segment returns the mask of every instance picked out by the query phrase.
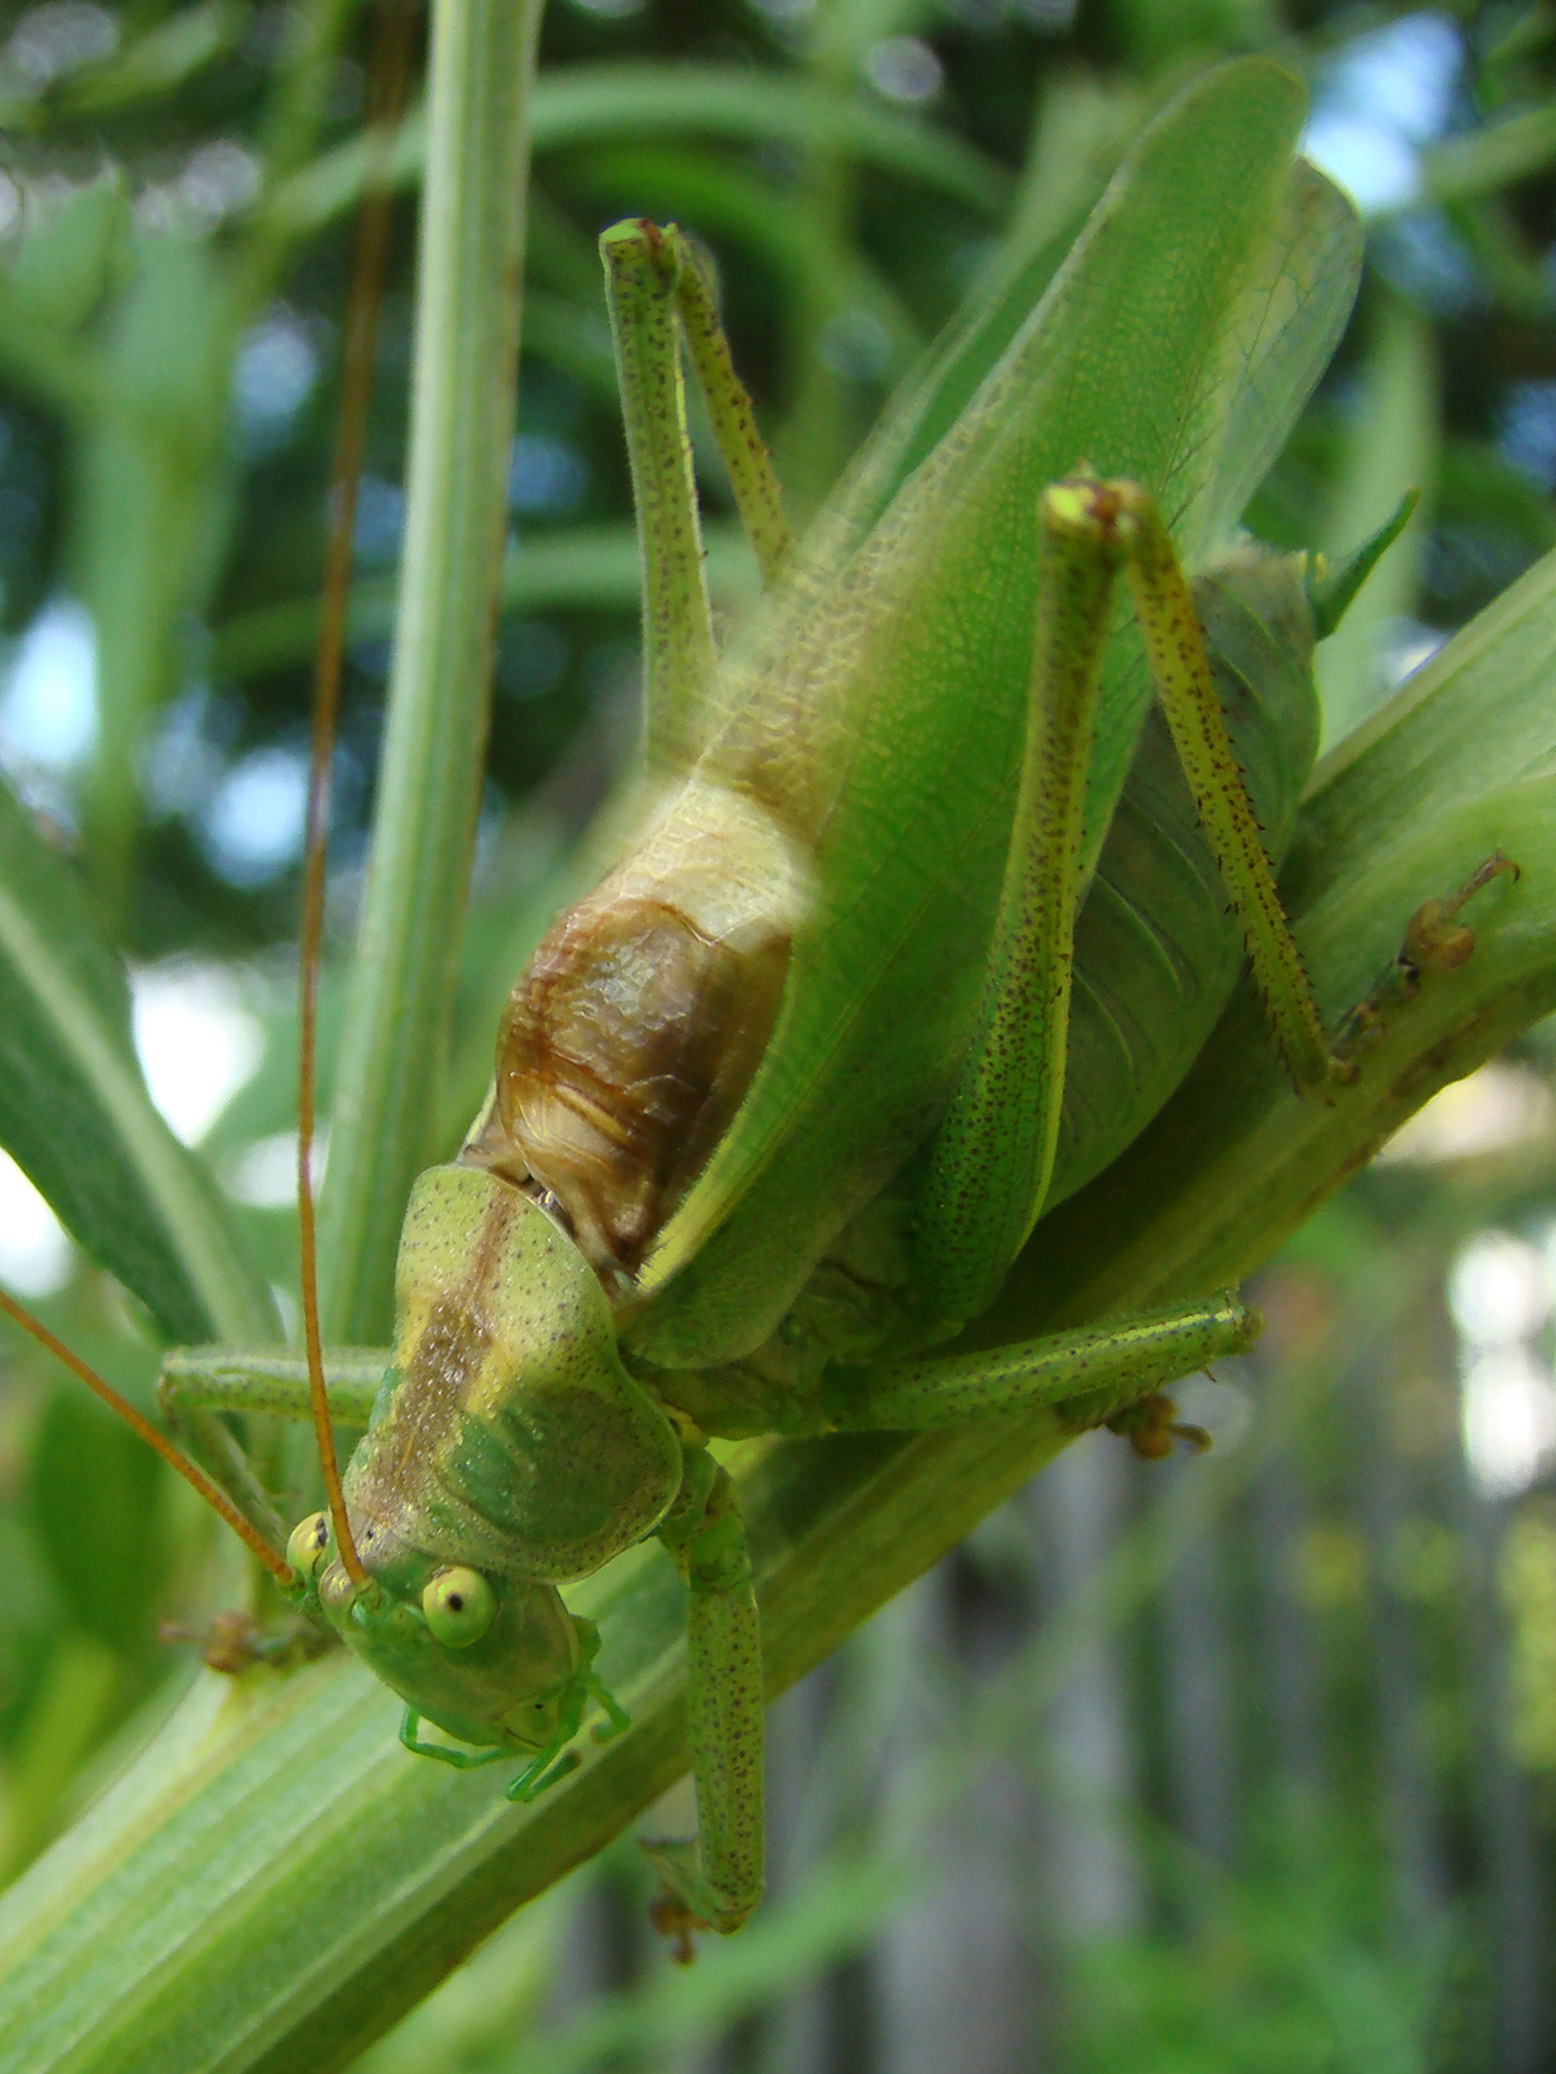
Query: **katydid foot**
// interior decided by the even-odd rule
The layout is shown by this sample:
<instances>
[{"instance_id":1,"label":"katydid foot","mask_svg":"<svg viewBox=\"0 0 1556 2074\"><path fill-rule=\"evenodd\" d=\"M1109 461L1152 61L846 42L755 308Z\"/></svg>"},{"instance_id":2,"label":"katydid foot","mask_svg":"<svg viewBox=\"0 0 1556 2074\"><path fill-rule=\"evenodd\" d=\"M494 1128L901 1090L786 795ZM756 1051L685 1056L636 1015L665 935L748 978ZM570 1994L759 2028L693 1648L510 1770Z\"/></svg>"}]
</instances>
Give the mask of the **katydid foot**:
<instances>
[{"instance_id":1,"label":"katydid foot","mask_svg":"<svg viewBox=\"0 0 1556 2074\"><path fill-rule=\"evenodd\" d=\"M203 1628L191 1628L170 1620L159 1627L158 1640L170 1646L194 1646L206 1667L234 1678L258 1665L284 1671L318 1659L336 1645L334 1637L309 1620L294 1617L269 1630L248 1613L230 1610L216 1613Z\"/></svg>"},{"instance_id":2,"label":"katydid foot","mask_svg":"<svg viewBox=\"0 0 1556 2074\"><path fill-rule=\"evenodd\" d=\"M1155 1461L1171 1456L1176 1441L1182 1441L1195 1452L1204 1453L1213 1446L1212 1436L1204 1427L1178 1420L1176 1402L1168 1393L1159 1390L1148 1393L1105 1420L1108 1431L1126 1439L1132 1452L1141 1459Z\"/></svg>"},{"instance_id":3,"label":"katydid foot","mask_svg":"<svg viewBox=\"0 0 1556 2074\"><path fill-rule=\"evenodd\" d=\"M1431 980L1454 972L1467 962L1475 949L1475 931L1458 918L1469 901L1499 876L1519 880L1522 868L1498 850L1482 861L1451 897L1429 899L1410 917L1398 952L1367 997L1353 1009L1343 1025L1336 1042L1336 1052L1352 1064L1352 1078L1356 1074L1355 1054L1382 1037L1394 1013L1414 1000Z\"/></svg>"}]
</instances>

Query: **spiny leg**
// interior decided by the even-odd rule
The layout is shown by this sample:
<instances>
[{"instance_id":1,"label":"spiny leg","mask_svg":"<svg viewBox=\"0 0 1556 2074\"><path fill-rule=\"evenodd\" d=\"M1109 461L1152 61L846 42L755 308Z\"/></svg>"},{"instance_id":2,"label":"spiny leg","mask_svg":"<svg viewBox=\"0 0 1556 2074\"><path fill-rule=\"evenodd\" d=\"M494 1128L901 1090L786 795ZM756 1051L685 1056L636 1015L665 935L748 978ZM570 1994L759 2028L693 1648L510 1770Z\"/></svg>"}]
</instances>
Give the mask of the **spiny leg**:
<instances>
[{"instance_id":1,"label":"spiny leg","mask_svg":"<svg viewBox=\"0 0 1556 2074\"><path fill-rule=\"evenodd\" d=\"M159 1403L170 1418L194 1409L258 1413L305 1421L310 1415L306 1358L281 1348L237 1349L215 1345L175 1349L164 1356L158 1387ZM346 1425L365 1426L394 1357L390 1349L345 1348L325 1352L325 1376L332 1417Z\"/></svg>"},{"instance_id":2,"label":"spiny leg","mask_svg":"<svg viewBox=\"0 0 1556 2074\"><path fill-rule=\"evenodd\" d=\"M189 1453L279 1549L287 1545L287 1529L238 1441L213 1413L261 1414L306 1423L312 1418L306 1357L280 1348L238 1349L214 1345L176 1349L165 1354L156 1394L165 1419ZM163 1641L195 1645L209 1668L234 1675L260 1662L281 1668L316 1657L330 1642L309 1620L296 1618L278 1629L264 1626L245 1611L217 1613L205 1629L192 1631L170 1622L160 1630ZM325 1354L325 1376L332 1417L344 1425L365 1427L393 1356L388 1349L347 1349Z\"/></svg>"},{"instance_id":3,"label":"spiny leg","mask_svg":"<svg viewBox=\"0 0 1556 2074\"><path fill-rule=\"evenodd\" d=\"M716 656L690 443L678 331L684 336L745 527L767 581L788 551L790 538L767 452L757 433L749 397L735 375L713 299L689 243L673 225L663 230L641 218L608 228L600 241L633 487L644 579L645 756L651 771L670 776L688 769L701 749L704 703Z\"/></svg>"},{"instance_id":4,"label":"spiny leg","mask_svg":"<svg viewBox=\"0 0 1556 2074\"><path fill-rule=\"evenodd\" d=\"M1309 1091L1352 1078L1355 1071L1328 1045L1274 882L1224 723L1189 588L1152 500L1138 485L1079 476L1047 491L1042 506L1042 566L1023 768L977 1022L952 1099L935 1141L917 1223L918 1278L931 1317L957 1323L985 1310L1041 1212L1052 1171L1062 1100L1084 798L1113 575L1126 567L1159 697L1221 877L1241 923L1253 970L1284 1057L1300 1089Z\"/></svg>"},{"instance_id":5,"label":"spiny leg","mask_svg":"<svg viewBox=\"0 0 1556 2074\"><path fill-rule=\"evenodd\" d=\"M656 1921L674 1935L700 1924L725 1934L737 1929L762 1898L763 1886L763 1749L765 1693L760 1633L748 1548L734 1487L723 1470L701 1449L688 1449L682 1492L659 1533L687 1583L689 1724L698 1821L697 1839L650 1843L646 1847L665 1878L669 1901L656 1909Z\"/></svg>"},{"instance_id":6,"label":"spiny leg","mask_svg":"<svg viewBox=\"0 0 1556 2074\"><path fill-rule=\"evenodd\" d=\"M650 772L673 776L689 768L700 749L699 722L715 654L676 326L675 293L678 256L653 224L638 220L613 225L600 239L643 569L645 756Z\"/></svg>"},{"instance_id":7,"label":"spiny leg","mask_svg":"<svg viewBox=\"0 0 1556 2074\"><path fill-rule=\"evenodd\" d=\"M929 1315L950 1323L985 1311L1037 1219L1052 1171L1061 1112L1084 806L1112 583L1125 549L1094 510L1091 484L1066 482L1048 489L1041 506L1041 572L1025 745L1012 832L975 1032L935 1144L916 1226L917 1275Z\"/></svg>"},{"instance_id":8,"label":"spiny leg","mask_svg":"<svg viewBox=\"0 0 1556 2074\"><path fill-rule=\"evenodd\" d=\"M165 1354L157 1388L159 1407L189 1453L278 1547L286 1545L287 1531L238 1441L212 1413L260 1414L305 1422L312 1418L306 1358L281 1348L240 1349L210 1346L177 1349ZM388 1349L345 1349L325 1355L326 1382L332 1417L343 1425L365 1427L393 1355Z\"/></svg>"},{"instance_id":9,"label":"spiny leg","mask_svg":"<svg viewBox=\"0 0 1556 2074\"><path fill-rule=\"evenodd\" d=\"M1114 500L1117 533L1129 544L1128 577L1157 692L1217 868L1242 927L1255 979L1283 1056L1300 1092L1311 1093L1354 1076L1329 1044L1280 900L1219 703L1189 585L1152 498L1135 483L1096 484L1099 498Z\"/></svg>"},{"instance_id":10,"label":"spiny leg","mask_svg":"<svg viewBox=\"0 0 1556 2074\"><path fill-rule=\"evenodd\" d=\"M599 1631L592 1622L575 1621L583 1644L583 1658L564 1697L555 1732L548 1743L507 1787L506 1798L528 1804L578 1766L581 1758L569 1747L578 1734L589 1702L597 1703L606 1718L591 1730L591 1739L600 1746L631 1727L630 1717L606 1688L593 1668L600 1646Z\"/></svg>"},{"instance_id":11,"label":"spiny leg","mask_svg":"<svg viewBox=\"0 0 1556 2074\"><path fill-rule=\"evenodd\" d=\"M960 1425L974 1419L1092 1396L1127 1399L1247 1349L1261 1330L1259 1315L1228 1294L1203 1302L1169 1307L1092 1328L1047 1336L994 1349L835 1374L828 1379L824 1413L834 1431L927 1431Z\"/></svg>"},{"instance_id":12,"label":"spiny leg","mask_svg":"<svg viewBox=\"0 0 1556 2074\"><path fill-rule=\"evenodd\" d=\"M663 234L677 259L676 301L688 352L728 476L742 524L758 560L764 584L770 584L790 551L792 538L768 451L757 429L750 397L735 372L714 297L695 250L675 225L669 225Z\"/></svg>"}]
</instances>

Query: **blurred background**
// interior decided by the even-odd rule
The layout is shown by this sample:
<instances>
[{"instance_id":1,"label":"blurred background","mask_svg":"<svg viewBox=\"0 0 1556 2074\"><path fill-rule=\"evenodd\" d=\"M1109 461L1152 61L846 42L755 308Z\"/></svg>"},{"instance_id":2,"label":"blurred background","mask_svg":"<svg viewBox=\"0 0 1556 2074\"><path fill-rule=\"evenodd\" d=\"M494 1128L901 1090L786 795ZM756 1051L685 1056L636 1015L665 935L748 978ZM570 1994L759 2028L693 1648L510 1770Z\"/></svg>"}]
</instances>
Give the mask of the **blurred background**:
<instances>
[{"instance_id":1,"label":"blurred background","mask_svg":"<svg viewBox=\"0 0 1556 2074\"><path fill-rule=\"evenodd\" d=\"M773 1900L745 1933L677 1971L646 1926L647 1874L630 1839L524 1914L362 2065L374 2074L660 2069L935 2074L1556 2069L1552 1870L1556 1870L1556 1029L1439 1097L1258 1281L1269 1330L1255 1355L1179 1392L1215 1448L1152 1465L1091 1434L773 1711L770 1733ZM715 255L734 346L802 519L1016 223L1063 233L1165 94L1218 53L1277 51L1311 80L1310 151L1369 220L1367 280L1344 349L1249 518L1276 545L1351 546L1418 483L1424 508L1322 660L1329 744L1556 540L1556 6L1515 1L1418 9L1269 0L554 0L545 20L520 406L487 787L446 1135L452 1146L484 1089L495 1006L568 883L568 854L631 741L637 666L635 547L594 234L626 212L678 219ZM133 972L138 1047L156 1100L243 1207L286 1300L290 1266L295 934L311 657L364 79L351 5L13 3L0 17L0 766L94 888ZM207 1528L137 1444L7 1337L0 1362L0 1878L13 1875L64 1825L191 1670L157 1624L199 1604ZM349 945L371 804L401 515L415 220L412 168L399 199L360 512L329 900L335 955ZM0 1278L144 1400L156 1349L14 1166L0 1157ZM710 575L721 608L735 612L755 582L709 468Z\"/></svg>"}]
</instances>

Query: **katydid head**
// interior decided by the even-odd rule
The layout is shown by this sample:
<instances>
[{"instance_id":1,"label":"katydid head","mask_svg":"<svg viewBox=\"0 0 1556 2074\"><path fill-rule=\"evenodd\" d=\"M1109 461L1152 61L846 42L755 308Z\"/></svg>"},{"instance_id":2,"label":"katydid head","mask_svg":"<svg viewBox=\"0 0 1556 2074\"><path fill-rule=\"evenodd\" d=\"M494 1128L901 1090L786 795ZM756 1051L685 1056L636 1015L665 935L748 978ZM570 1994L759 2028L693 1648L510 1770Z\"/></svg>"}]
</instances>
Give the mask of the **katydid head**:
<instances>
[{"instance_id":1,"label":"katydid head","mask_svg":"<svg viewBox=\"0 0 1556 2074\"><path fill-rule=\"evenodd\" d=\"M528 1578L480 1571L415 1549L359 1517L352 1519L356 1546L370 1577L365 1588L355 1584L337 1555L327 1513L303 1519L289 1539L288 1558L303 1581L303 1606L330 1625L365 1664L416 1712L468 1745L532 1752L551 1747L596 1645L592 1625L570 1616L554 1586Z\"/></svg>"},{"instance_id":2,"label":"katydid head","mask_svg":"<svg viewBox=\"0 0 1556 2074\"><path fill-rule=\"evenodd\" d=\"M592 1625L568 1614L555 1585L588 1574L649 1531L673 1501L682 1481L679 1444L665 1417L621 1365L610 1308L598 1279L569 1237L534 1200L494 1173L451 1165L421 1175L407 1210L398 1265L396 1355L343 1485L356 1576L327 1513L314 1513L294 1530L287 1548L307 1609L325 1621L417 1713L473 1746L545 1751L580 1713L596 1643Z\"/></svg>"}]
</instances>

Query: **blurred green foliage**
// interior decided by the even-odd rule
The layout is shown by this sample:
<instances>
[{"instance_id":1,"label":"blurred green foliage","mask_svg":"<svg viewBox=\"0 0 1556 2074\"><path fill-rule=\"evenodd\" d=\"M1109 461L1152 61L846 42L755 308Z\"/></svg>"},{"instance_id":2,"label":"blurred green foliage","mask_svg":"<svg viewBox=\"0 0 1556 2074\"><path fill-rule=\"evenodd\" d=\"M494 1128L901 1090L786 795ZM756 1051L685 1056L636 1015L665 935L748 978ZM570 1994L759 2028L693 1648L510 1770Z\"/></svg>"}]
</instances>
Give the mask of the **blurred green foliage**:
<instances>
[{"instance_id":1,"label":"blurred green foliage","mask_svg":"<svg viewBox=\"0 0 1556 2074\"><path fill-rule=\"evenodd\" d=\"M1463 1452L1459 1370L1475 1351L1444 1310L1444 1281L1471 1234L1501 1229L1534 1260L1556 1226L1548 1039L1520 1047L1521 1121L1363 1178L1270 1276L1268 1347L1234 1387L1259 1408L1205 1469L1109 1470L1084 1531L1061 1493L1039 1487L776 1714L777 1899L743 1939L672 1977L637 1926L642 1881L627 1851L530 1912L365 2064L465 2070L659 2066L917 2068L1528 2070L1556 2063L1540 1909L1556 1841L1556 1512L1538 1442L1500 1485ZM731 334L798 514L811 509L1018 217L1064 241L1142 120L1192 70L1230 51L1280 52L1314 84L1313 148L1368 205L1368 278L1345 348L1248 519L1272 543L1347 548L1419 482L1424 510L1324 659L1327 736L1339 740L1405 670L1556 542L1556 10L1544 2L1410 8L1287 0L557 0L545 22L510 544L459 1054L442 1107L451 1140L480 1098L494 1007L574 868L567 858L629 735L637 571L594 233L626 212L679 220L715 255ZM51 0L0 23L0 752L12 780L105 897L127 957L233 966L260 1063L203 1139L278 1285L290 1281L288 1215L263 1163L292 1122L290 976L310 668L363 76L350 4ZM0 1398L0 1865L14 1872L84 1800L153 1686L181 1675L156 1622L219 1602L200 1521L129 1438L10 1344ZM336 935L348 934L371 808L404 467L417 142L406 145L359 520L333 854ZM155 1364L148 1325L79 1261L42 1308L139 1401ZM95 630L96 724L70 737L68 638L74 602ZM711 576L729 605L752 585L711 472ZM1548 1300L1506 1337L1550 1394ZM1073 1758L1099 1736L1117 1758L1072 1794L1043 1738Z\"/></svg>"}]
</instances>

